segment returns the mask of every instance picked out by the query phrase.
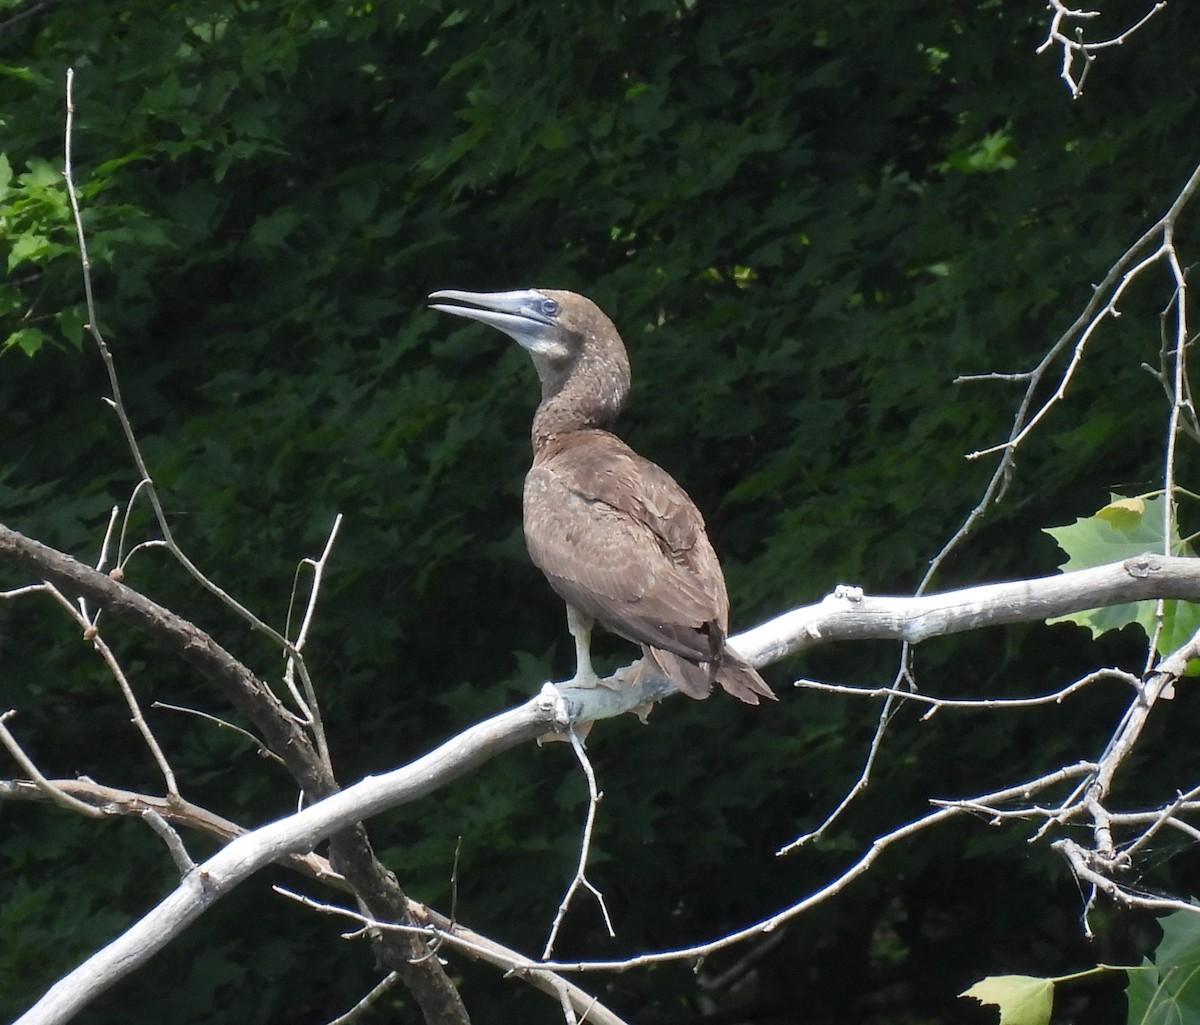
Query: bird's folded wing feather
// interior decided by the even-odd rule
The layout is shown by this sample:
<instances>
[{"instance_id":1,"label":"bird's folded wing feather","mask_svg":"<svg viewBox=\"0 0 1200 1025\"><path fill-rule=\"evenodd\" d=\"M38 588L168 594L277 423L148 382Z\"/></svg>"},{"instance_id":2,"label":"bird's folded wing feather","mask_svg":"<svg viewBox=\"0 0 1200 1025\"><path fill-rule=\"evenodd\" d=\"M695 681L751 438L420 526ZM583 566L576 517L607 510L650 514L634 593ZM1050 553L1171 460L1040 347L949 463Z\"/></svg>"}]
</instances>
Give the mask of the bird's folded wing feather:
<instances>
[{"instance_id":1,"label":"bird's folded wing feather","mask_svg":"<svg viewBox=\"0 0 1200 1025\"><path fill-rule=\"evenodd\" d=\"M681 487L661 468L638 456L611 435L600 443L580 445L536 464L527 475L525 490L525 529L530 555L563 600L625 637L701 661L711 657L710 634L715 627L723 636L729 612L721 569L706 536L701 515Z\"/></svg>"}]
</instances>

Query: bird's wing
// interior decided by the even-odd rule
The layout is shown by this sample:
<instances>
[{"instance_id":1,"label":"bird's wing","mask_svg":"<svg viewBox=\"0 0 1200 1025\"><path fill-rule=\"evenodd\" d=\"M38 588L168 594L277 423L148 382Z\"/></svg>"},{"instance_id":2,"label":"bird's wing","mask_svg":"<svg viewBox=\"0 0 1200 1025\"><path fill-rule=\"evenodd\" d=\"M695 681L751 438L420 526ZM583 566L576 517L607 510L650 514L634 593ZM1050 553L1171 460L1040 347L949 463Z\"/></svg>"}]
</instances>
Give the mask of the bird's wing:
<instances>
[{"instance_id":1,"label":"bird's wing","mask_svg":"<svg viewBox=\"0 0 1200 1025\"><path fill-rule=\"evenodd\" d=\"M591 438L535 463L526 479L524 505L526 538L532 560L545 574L557 593L568 603L623 636L698 661L709 661L722 650L729 607L721 568L704 531L703 518L684 491L664 470L635 454L614 437L596 432Z\"/></svg>"}]
</instances>

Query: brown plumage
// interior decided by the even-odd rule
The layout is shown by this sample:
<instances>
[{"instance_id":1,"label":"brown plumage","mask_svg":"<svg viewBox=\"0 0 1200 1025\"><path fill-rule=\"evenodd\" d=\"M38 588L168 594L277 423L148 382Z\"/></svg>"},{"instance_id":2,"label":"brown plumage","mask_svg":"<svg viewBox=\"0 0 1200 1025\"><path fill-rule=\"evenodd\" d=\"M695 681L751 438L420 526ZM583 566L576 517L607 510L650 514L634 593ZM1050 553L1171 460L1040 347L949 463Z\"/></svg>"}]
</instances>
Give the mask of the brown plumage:
<instances>
[{"instance_id":1,"label":"brown plumage","mask_svg":"<svg viewBox=\"0 0 1200 1025\"><path fill-rule=\"evenodd\" d=\"M471 307L434 304L435 309L487 323L511 335L530 352L542 384L542 399L531 426L534 456L524 489L524 528L530 556L568 607L568 624L577 643L577 684L595 684L589 656L590 627L594 621L640 645L648 659L682 692L694 698L706 698L713 681L750 705L775 695L752 667L726 643L729 611L725 580L696 505L667 472L637 454L608 430L629 392L630 370L624 346L612 322L593 302L575 293L550 289L495 293L436 291L431 299L471 303Z\"/></svg>"}]
</instances>

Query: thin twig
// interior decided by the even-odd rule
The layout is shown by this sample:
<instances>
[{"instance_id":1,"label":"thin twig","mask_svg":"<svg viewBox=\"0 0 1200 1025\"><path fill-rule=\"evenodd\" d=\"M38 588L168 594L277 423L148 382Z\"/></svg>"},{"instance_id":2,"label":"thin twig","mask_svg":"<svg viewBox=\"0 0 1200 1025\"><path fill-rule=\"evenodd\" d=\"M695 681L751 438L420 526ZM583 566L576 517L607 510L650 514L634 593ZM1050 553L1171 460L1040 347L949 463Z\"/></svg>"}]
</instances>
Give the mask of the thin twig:
<instances>
[{"instance_id":1,"label":"thin twig","mask_svg":"<svg viewBox=\"0 0 1200 1025\"><path fill-rule=\"evenodd\" d=\"M397 972L392 972L387 975L347 1012L330 1021L327 1025L352 1025L401 979Z\"/></svg>"},{"instance_id":2,"label":"thin twig","mask_svg":"<svg viewBox=\"0 0 1200 1025\"><path fill-rule=\"evenodd\" d=\"M776 857L786 856L798 848L821 838L865 790L869 787L872 773L897 704L896 694L889 693L876 722L866 758L855 782L816 828L800 835L776 851Z\"/></svg>"},{"instance_id":3,"label":"thin twig","mask_svg":"<svg viewBox=\"0 0 1200 1025\"><path fill-rule=\"evenodd\" d=\"M80 597L78 610L54 585L46 585L46 590L77 622L84 629L84 636L103 660L120 689L131 714L131 722L139 732L163 776L168 794L174 797L180 796L175 775L161 747L144 717L136 696L116 656L96 629L95 618L89 621L84 600Z\"/></svg>"},{"instance_id":4,"label":"thin twig","mask_svg":"<svg viewBox=\"0 0 1200 1025\"><path fill-rule=\"evenodd\" d=\"M294 644L294 650L298 653L304 648L314 614L325 569L343 519L339 512L335 517L322 554L315 560L308 558L303 559L298 567L293 583L292 600L295 598L300 570L305 565L312 567L313 575L304 616ZM300 707L305 708L311 724L319 755L327 768L331 768L327 743L316 692L306 673L301 675L305 695L303 700L296 691L294 680L296 668L296 657L289 653L286 657L284 677L285 682ZM290 602L285 631L290 637L290 627L292 606Z\"/></svg>"},{"instance_id":5,"label":"thin twig","mask_svg":"<svg viewBox=\"0 0 1200 1025\"><path fill-rule=\"evenodd\" d=\"M143 715L138 701L114 653L101 636L97 634L91 638L91 643L108 667L111 674L117 682L131 714L131 722L139 732L163 776L168 796L179 797L179 789L175 775L157 739Z\"/></svg>"},{"instance_id":6,"label":"thin twig","mask_svg":"<svg viewBox=\"0 0 1200 1025\"><path fill-rule=\"evenodd\" d=\"M33 4L32 6L11 16L0 23L0 34L10 29L21 22L56 6L59 0L43 0L43 2Z\"/></svg>"},{"instance_id":7,"label":"thin twig","mask_svg":"<svg viewBox=\"0 0 1200 1025\"><path fill-rule=\"evenodd\" d=\"M125 512L123 517L118 549L117 565L124 567L126 563L125 548L131 516L139 495L143 490L152 488L153 484L149 477L143 476L135 487L126 504Z\"/></svg>"},{"instance_id":8,"label":"thin twig","mask_svg":"<svg viewBox=\"0 0 1200 1025\"><path fill-rule=\"evenodd\" d=\"M1095 51L1123 45L1131 36L1139 30L1156 14L1166 6L1165 0L1159 0L1133 25L1117 35L1105 40L1084 41L1082 26L1077 26L1073 39L1063 31L1062 24L1065 19L1089 20L1099 16L1099 11L1075 9L1068 8L1061 0L1049 0L1048 7L1053 13L1047 37L1034 51L1039 55L1054 45L1062 47L1061 69L1059 77L1063 79L1074 99L1078 99L1082 95L1084 82L1095 56ZM1084 61L1083 71L1076 77L1075 62L1078 57Z\"/></svg>"},{"instance_id":9,"label":"thin twig","mask_svg":"<svg viewBox=\"0 0 1200 1025\"><path fill-rule=\"evenodd\" d=\"M44 776L24 751L13 735L4 724L9 719L15 716L15 710L9 709L0 715L0 741L21 768L49 799L60 806L88 817L97 819L106 817L106 813L101 809L70 796L55 786Z\"/></svg>"},{"instance_id":10,"label":"thin twig","mask_svg":"<svg viewBox=\"0 0 1200 1025\"><path fill-rule=\"evenodd\" d=\"M42 583L24 585L14 588L8 590L0 591L0 600L10 600L30 594L46 591L51 586L43 581Z\"/></svg>"},{"instance_id":11,"label":"thin twig","mask_svg":"<svg viewBox=\"0 0 1200 1025\"><path fill-rule=\"evenodd\" d=\"M788 934L788 929L784 926L765 937L727 968L717 975L709 977L698 972L698 982L703 989L713 992L729 989L735 986L752 971L766 956L783 943Z\"/></svg>"},{"instance_id":12,"label":"thin twig","mask_svg":"<svg viewBox=\"0 0 1200 1025\"><path fill-rule=\"evenodd\" d=\"M171 826L158 812L151 808L144 808L141 813L142 818L163 840L181 876L185 876L195 868L195 864L188 853L178 833Z\"/></svg>"},{"instance_id":13,"label":"thin twig","mask_svg":"<svg viewBox=\"0 0 1200 1025\"><path fill-rule=\"evenodd\" d=\"M1092 864L1092 853L1071 839L1062 839L1055 842L1052 846L1064 855L1077 878L1087 882L1093 889L1100 890L1119 903L1155 911L1186 911L1194 914L1200 912L1200 907L1190 902L1174 898L1165 898L1141 894L1126 886L1122 886L1106 874L1095 869ZM1092 931L1087 927L1089 935Z\"/></svg>"},{"instance_id":14,"label":"thin twig","mask_svg":"<svg viewBox=\"0 0 1200 1025\"><path fill-rule=\"evenodd\" d=\"M451 895L450 918L451 923L457 923L459 884L459 867L463 838L461 834L457 837L451 875Z\"/></svg>"},{"instance_id":15,"label":"thin twig","mask_svg":"<svg viewBox=\"0 0 1200 1025\"><path fill-rule=\"evenodd\" d=\"M1107 668L1093 672L1053 692L1028 698L968 698L964 699L944 698L918 692L889 687L873 688L831 684L807 679L795 680L793 686L822 692L868 698L891 696L929 705L932 711L941 708L974 708L992 710L1031 707L1049 704L1060 704L1068 697L1100 680L1114 679L1136 687L1141 685L1138 678L1122 670ZM929 717L928 711L922 718Z\"/></svg>"},{"instance_id":16,"label":"thin twig","mask_svg":"<svg viewBox=\"0 0 1200 1025\"><path fill-rule=\"evenodd\" d=\"M268 748L262 741L247 730L228 721L199 710L160 701L154 701L152 707L165 709L195 716L209 721L222 728L229 729L241 735L250 741L257 749L259 755L274 761L281 765L286 764L283 759Z\"/></svg>"},{"instance_id":17,"label":"thin twig","mask_svg":"<svg viewBox=\"0 0 1200 1025\"><path fill-rule=\"evenodd\" d=\"M589 802L580 848L580 853L575 874L557 910L542 956L543 961L550 957L561 925L575 893L582 887L588 890L596 899L602 913L609 936L615 938L616 934L602 893L586 878L586 868L592 840L596 811L603 794L598 790L594 772L578 734L573 726L568 730L568 737L588 782Z\"/></svg>"},{"instance_id":18,"label":"thin twig","mask_svg":"<svg viewBox=\"0 0 1200 1025\"><path fill-rule=\"evenodd\" d=\"M119 514L119 507L114 505L110 511L110 516L102 542L100 554L97 561L96 566L97 571L103 571L105 565L107 561L109 549L115 527Z\"/></svg>"},{"instance_id":19,"label":"thin twig","mask_svg":"<svg viewBox=\"0 0 1200 1025\"><path fill-rule=\"evenodd\" d=\"M226 843L247 832L241 826L206 809L180 798L168 799L104 785L85 779L56 779L50 781L52 787L64 793L86 799L85 803L102 808L107 815L142 816L146 810L152 810L165 821L196 830L222 843ZM330 865L327 859L312 853L287 855L284 863L308 877L333 887L349 891L349 885ZM49 795L32 781L0 779L0 800L45 801L50 799Z\"/></svg>"},{"instance_id":20,"label":"thin twig","mask_svg":"<svg viewBox=\"0 0 1200 1025\"><path fill-rule=\"evenodd\" d=\"M1063 398L1087 343L1103 320L1118 317L1117 303L1137 276L1164 254L1161 245L1150 258L1141 255L1153 241L1177 220L1200 184L1200 165L1196 165L1183 187L1162 218L1141 235L1109 269L1076 319L1050 347L1035 367L1021 374L1010 375L1011 379L1026 381L1026 389L1014 415L1006 442L967 454L967 459L978 459L985 455L999 453L1001 457L981 497L960 526L932 560L914 593L924 594L941 566L973 530L988 510L1001 499L1014 469L1015 453L1032 428ZM1034 400L1046 375L1059 358L1074 343L1074 352L1051 397L1032 413Z\"/></svg>"},{"instance_id":21,"label":"thin twig","mask_svg":"<svg viewBox=\"0 0 1200 1025\"><path fill-rule=\"evenodd\" d=\"M1119 856L1121 861L1126 864L1131 864L1135 855L1143 848L1148 845L1161 829L1170 824L1187 826L1176 817L1180 811L1188 808L1200 792L1200 788L1195 788L1186 793L1179 793L1175 801L1161 810L1148 827L1132 844L1122 850ZM1118 820L1117 815L1111 815L1109 820L1118 825L1128 821L1128 819Z\"/></svg>"},{"instance_id":22,"label":"thin twig","mask_svg":"<svg viewBox=\"0 0 1200 1025\"><path fill-rule=\"evenodd\" d=\"M533 968L555 972L611 972L664 963L695 960L728 948L748 939L771 934L792 919L843 891L855 880L867 872L889 848L937 824L970 813L962 803L938 808L877 838L861 857L832 881L804 898L762 920L714 940L684 947L636 955L623 959L567 962L557 961L532 961L523 958L509 969L516 974L525 974ZM1079 763L970 799L980 805L1000 804L1010 800L1025 799L1095 770L1093 763ZM275 886L279 892L324 911L356 920L369 927L417 934L430 939L440 937L453 947L479 952L478 942L433 925L403 925L377 922L349 909L320 904Z\"/></svg>"},{"instance_id":23,"label":"thin twig","mask_svg":"<svg viewBox=\"0 0 1200 1025\"><path fill-rule=\"evenodd\" d=\"M265 635L295 659L299 676L310 685L307 668L303 658L287 638L262 620L202 572L185 553L175 539L134 431L123 400L112 353L99 327L91 271L80 205L74 180L72 151L75 108L73 94L74 70L68 67L66 78L66 122L64 144L64 178L75 225L77 242L79 246L87 315L85 328L96 343L106 370L112 395L109 403L116 414L132 457L141 479L138 489L143 487L149 499L164 542L173 556L198 583L255 629Z\"/></svg>"},{"instance_id":24,"label":"thin twig","mask_svg":"<svg viewBox=\"0 0 1200 1025\"><path fill-rule=\"evenodd\" d=\"M527 956L450 921L433 910L410 901L412 918L425 924L407 925L379 922L359 911L319 901L277 885L272 889L284 896L321 913L351 919L361 926L353 935L361 935L373 930L402 932L422 937L430 943L445 941L461 952L500 969L508 976L519 977L544 992L551 993L560 999L565 990L581 1023L585 1021L598 1025L628 1025L593 995L587 993L571 982L558 976Z\"/></svg>"}]
</instances>

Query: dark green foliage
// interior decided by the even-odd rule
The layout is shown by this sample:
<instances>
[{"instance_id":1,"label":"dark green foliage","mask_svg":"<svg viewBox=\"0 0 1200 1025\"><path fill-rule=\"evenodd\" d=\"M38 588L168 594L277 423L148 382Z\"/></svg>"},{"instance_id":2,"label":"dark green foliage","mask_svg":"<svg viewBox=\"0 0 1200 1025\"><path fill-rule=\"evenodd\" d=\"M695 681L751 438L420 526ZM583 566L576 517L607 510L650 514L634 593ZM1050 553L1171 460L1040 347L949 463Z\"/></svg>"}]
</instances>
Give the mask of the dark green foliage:
<instances>
[{"instance_id":1,"label":"dark green foliage","mask_svg":"<svg viewBox=\"0 0 1200 1025\"><path fill-rule=\"evenodd\" d=\"M1170 201L1192 166L1194 13L1175 3L1124 47L1103 54L1080 101L1069 100L1054 55L1034 56L1046 17L1039 4L810 2L473 3L69 2L0 4L0 254L10 272L0 284L1 520L91 562L109 512L136 484L83 323L82 289L61 179L64 68L76 68L75 158L102 324L116 354L127 403L181 544L227 589L282 627L295 561L319 551L336 512L345 514L310 648L341 780L397 765L570 670L562 608L525 558L518 496L537 384L522 354L485 328L436 319L423 305L431 288L573 287L590 295L619 323L631 351L635 390L620 430L637 449L671 469L704 508L730 580L736 629L820 596L843 580L880 593L908 590L975 502L991 468L961 456L1004 437L1017 386L949 383L957 374L1030 367L1090 296L1089 286ZM927 809L927 797L964 795L1099 750L1113 710L1101 694L1048 713L899 716L865 799L822 844L778 860L773 851L822 819L857 776L877 709L787 688L791 676L890 683L895 649L821 650L769 674L784 700L768 709L669 701L644 729L632 721L600 725L590 745L604 791L591 875L606 893L620 936L611 943L586 899L572 912L561 953L604 957L706 940L766 915L819 886L878 834ZM746 995L715 994L721 1009L749 1000L747 1019L914 1023L968 1016L953 996L983 974L1047 974L1097 960L1080 939L1078 890L1048 849L966 825L898 850L838 900L795 924ZM373 821L372 836L405 887L446 911L456 837L463 835L459 911L464 923L534 953L573 868L586 793L569 750L511 752L428 801ZM1119 328L1100 332L1067 400L1023 453L1010 496L947 570L946 584L1052 572L1058 560L1040 528L1090 514L1113 488L1149 489L1158 478L1166 404L1139 362L1157 363L1160 295L1143 286L1130 293ZM254 883L80 1021L326 1021L370 987L370 954ZM166 856L136 823L96 827L49 808L0 806L0 1014L22 1010L56 974L115 933L170 886ZM153 790L160 786L107 676L43 598L0 604L0 707L46 772ZM916 658L920 684L942 694L1042 693L1105 661L1140 658L1131 637L1100 640L1060 625L930 643ZM159 711L152 716L192 799L249 826L285 812L294 799L287 779L232 736ZM259 671L277 675L279 659L153 550L134 560L128 581L203 625ZM597 983L603 997L634 1022L698 1020L701 990L685 965ZM181 666L112 628L140 695L228 714ZM464 993L479 1021L561 1021L552 1001L468 967ZM1187 746L1164 739L1156 769L1168 780ZM1120 1011L1099 1005L1080 1020L1118 1022Z\"/></svg>"}]
</instances>

